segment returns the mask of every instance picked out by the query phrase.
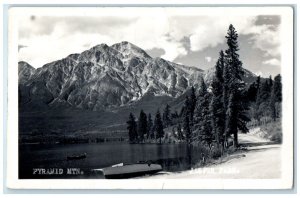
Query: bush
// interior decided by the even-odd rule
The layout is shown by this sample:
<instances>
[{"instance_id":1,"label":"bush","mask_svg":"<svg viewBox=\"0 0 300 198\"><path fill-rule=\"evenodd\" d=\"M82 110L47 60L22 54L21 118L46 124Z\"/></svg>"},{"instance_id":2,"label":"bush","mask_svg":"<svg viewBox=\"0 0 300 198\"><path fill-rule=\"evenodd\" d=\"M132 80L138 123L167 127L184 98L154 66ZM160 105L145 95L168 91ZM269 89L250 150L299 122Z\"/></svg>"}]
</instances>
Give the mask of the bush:
<instances>
[{"instance_id":1,"label":"bush","mask_svg":"<svg viewBox=\"0 0 300 198\"><path fill-rule=\"evenodd\" d=\"M278 143L282 143L282 133L275 133L277 134L273 134L270 139L272 141Z\"/></svg>"},{"instance_id":2,"label":"bush","mask_svg":"<svg viewBox=\"0 0 300 198\"><path fill-rule=\"evenodd\" d=\"M222 156L222 149L217 147L213 147L211 151L211 157L214 159L216 159Z\"/></svg>"},{"instance_id":3,"label":"bush","mask_svg":"<svg viewBox=\"0 0 300 198\"><path fill-rule=\"evenodd\" d=\"M261 127L261 130L266 131L266 133L264 138L266 138L276 143L282 143L282 130L281 119L279 119L274 122L269 123Z\"/></svg>"}]
</instances>

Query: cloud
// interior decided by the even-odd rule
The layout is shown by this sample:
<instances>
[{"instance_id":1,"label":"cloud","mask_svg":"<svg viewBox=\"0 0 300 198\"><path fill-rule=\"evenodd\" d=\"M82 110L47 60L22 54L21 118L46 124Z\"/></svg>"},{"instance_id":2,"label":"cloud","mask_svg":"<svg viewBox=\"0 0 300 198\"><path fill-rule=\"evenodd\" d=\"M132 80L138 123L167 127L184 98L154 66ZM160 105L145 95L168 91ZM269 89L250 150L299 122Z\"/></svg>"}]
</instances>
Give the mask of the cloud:
<instances>
[{"instance_id":1,"label":"cloud","mask_svg":"<svg viewBox=\"0 0 300 198\"><path fill-rule=\"evenodd\" d=\"M22 44L26 44L27 47L20 50L19 55L19 60L23 60L28 62L35 67L40 67L49 62L63 58L67 56L72 53L78 53L83 51L87 49L85 46L95 45L102 42L110 40L106 37L95 34L89 34L87 38L83 39L87 35L80 33L76 33L72 34L67 37L62 36L63 32L59 28L51 34L51 36L47 35L43 35L37 36L33 39L21 39Z\"/></svg>"},{"instance_id":2,"label":"cloud","mask_svg":"<svg viewBox=\"0 0 300 198\"><path fill-rule=\"evenodd\" d=\"M36 67L40 67L44 64L64 57L72 53L78 53L100 43L106 43L109 45L126 40L135 44L145 50L150 50L156 48L164 51L161 57L171 61L178 57L183 56L187 54L186 44L182 41L182 37L175 37L169 33L174 28L170 28L168 18L161 18L160 15L155 16L135 17L129 17L128 19L120 17L97 17L99 18L91 17L80 18L76 17L38 17L33 21L29 18L21 22L19 33L20 37L19 40L21 44L28 46L26 50L22 50L19 54L19 60L27 61Z\"/></svg>"},{"instance_id":3,"label":"cloud","mask_svg":"<svg viewBox=\"0 0 300 198\"><path fill-rule=\"evenodd\" d=\"M82 17L76 16L57 16L53 17L49 16L37 15L33 17L29 14L21 18L19 22L19 45L28 46L19 51L19 60L24 60L37 67L52 61L63 58L71 53L79 53L95 45L102 43L106 43L109 45L126 40L133 43L147 51L154 52L156 48L162 50L156 53L163 58L172 61L181 57L189 56L192 52L200 52L218 46L226 42L225 37L229 24L233 24L240 35L252 35L248 41L254 49L259 49L263 51L265 57L272 58L278 57L280 44L279 39L279 24L264 24L264 17L250 16L230 16L232 15L214 16L189 15L169 14L166 9L158 8L152 9L145 9L143 14L134 12L121 15L109 14L96 17L94 16L86 16ZM210 54L204 54L201 59L211 63L212 59L203 59L204 56L216 58Z\"/></svg>"},{"instance_id":4,"label":"cloud","mask_svg":"<svg viewBox=\"0 0 300 198\"><path fill-rule=\"evenodd\" d=\"M217 16L215 17L207 17L201 20L199 24L197 24L195 29L193 33L192 33L190 37L191 43L191 50L194 51L201 51L209 47L215 47L219 44L225 43L226 41L225 37L229 24L233 24L236 29L239 33L243 33L245 29L249 28L253 24L255 20L255 16L239 16L241 17L233 16L225 16L227 17L221 16ZM198 21L195 18L194 21Z\"/></svg>"},{"instance_id":5,"label":"cloud","mask_svg":"<svg viewBox=\"0 0 300 198\"><path fill-rule=\"evenodd\" d=\"M280 16L276 15L259 15L258 14L257 19L255 22L256 25L274 24L279 25L281 23L281 19Z\"/></svg>"},{"instance_id":6,"label":"cloud","mask_svg":"<svg viewBox=\"0 0 300 198\"><path fill-rule=\"evenodd\" d=\"M94 17L88 16L90 17L68 16L64 17L56 16L53 17L49 16L35 16L33 21L32 16L28 16L20 19L20 27L19 32L20 36L24 38L39 35L50 35L59 28L63 28L66 35L73 32L92 33L101 33L114 30L118 27L123 28L129 25L135 21L138 17L118 17L110 16Z\"/></svg>"},{"instance_id":7,"label":"cloud","mask_svg":"<svg viewBox=\"0 0 300 198\"><path fill-rule=\"evenodd\" d=\"M254 16L249 16L247 17L243 16L239 17L233 16L235 17L228 17L220 18L216 17L212 19L209 18L202 23L196 26L196 28L193 33L190 37L191 43L191 51L201 51L209 47L214 47L220 44L225 43L225 35L229 24L233 24L237 31L239 35L252 35L249 41L254 47L263 51L265 56L269 56L274 57L280 55L280 42L279 33L280 25L268 24L257 24L258 17Z\"/></svg>"},{"instance_id":8,"label":"cloud","mask_svg":"<svg viewBox=\"0 0 300 198\"><path fill-rule=\"evenodd\" d=\"M158 48L154 48L146 51L150 56L155 57L160 57L165 54L165 53L164 49Z\"/></svg>"},{"instance_id":9,"label":"cloud","mask_svg":"<svg viewBox=\"0 0 300 198\"><path fill-rule=\"evenodd\" d=\"M263 61L263 64L267 64L276 66L280 66L281 64L280 60L276 59L277 58L273 58L271 59L270 59Z\"/></svg>"},{"instance_id":10,"label":"cloud","mask_svg":"<svg viewBox=\"0 0 300 198\"><path fill-rule=\"evenodd\" d=\"M207 56L206 58L205 56L205 60L209 63L212 61L212 57Z\"/></svg>"},{"instance_id":11,"label":"cloud","mask_svg":"<svg viewBox=\"0 0 300 198\"><path fill-rule=\"evenodd\" d=\"M274 25L260 25L258 26L254 26L250 27L247 31L248 35L249 34L253 36L249 39L254 42L253 43L253 47L261 50L264 51L266 57L269 56L273 57L278 56L280 56L280 42L279 27L278 27Z\"/></svg>"}]
</instances>

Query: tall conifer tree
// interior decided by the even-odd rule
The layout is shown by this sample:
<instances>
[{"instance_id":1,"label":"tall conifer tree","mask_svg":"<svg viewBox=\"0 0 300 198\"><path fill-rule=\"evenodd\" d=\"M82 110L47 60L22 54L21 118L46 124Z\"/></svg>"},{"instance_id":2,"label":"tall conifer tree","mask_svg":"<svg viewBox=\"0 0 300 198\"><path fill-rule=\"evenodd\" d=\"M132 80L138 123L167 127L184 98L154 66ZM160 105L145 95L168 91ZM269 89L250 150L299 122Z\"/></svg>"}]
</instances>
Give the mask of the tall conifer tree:
<instances>
[{"instance_id":1,"label":"tall conifer tree","mask_svg":"<svg viewBox=\"0 0 300 198\"><path fill-rule=\"evenodd\" d=\"M186 96L184 105L183 110L183 121L182 119L183 125L183 133L184 133L187 144L191 144L192 140L191 132L190 119L190 98L187 96Z\"/></svg>"},{"instance_id":2,"label":"tall conifer tree","mask_svg":"<svg viewBox=\"0 0 300 198\"><path fill-rule=\"evenodd\" d=\"M224 141L225 115L225 110L223 102L224 81L223 77L224 63L224 55L223 51L220 51L219 58L216 64L215 69L215 74L212 83L212 97L210 105L211 119L212 128L215 138L216 139L218 143L222 145Z\"/></svg>"},{"instance_id":3,"label":"tall conifer tree","mask_svg":"<svg viewBox=\"0 0 300 198\"><path fill-rule=\"evenodd\" d=\"M210 96L207 90L207 87L205 83L203 78L201 78L200 82L202 83L201 84L199 92L199 97L197 106L196 111L196 119L198 123L195 127L196 128L195 133L196 139L201 142L203 141L209 145L209 147L210 147L213 140L213 135L212 130L211 123L210 104Z\"/></svg>"},{"instance_id":4,"label":"tall conifer tree","mask_svg":"<svg viewBox=\"0 0 300 198\"><path fill-rule=\"evenodd\" d=\"M279 112L281 109L281 104L282 96L281 91L282 87L281 82L281 78L280 74L276 76L275 76L273 85L270 98L270 105L269 103L271 116L274 119L272 120L276 120L276 118L278 118L280 113Z\"/></svg>"},{"instance_id":5,"label":"tall conifer tree","mask_svg":"<svg viewBox=\"0 0 300 198\"><path fill-rule=\"evenodd\" d=\"M138 129L139 141L142 141L140 142L144 141L144 135L147 134L148 127L147 126L147 115L143 112L145 111L141 110L138 122Z\"/></svg>"},{"instance_id":6,"label":"tall conifer tree","mask_svg":"<svg viewBox=\"0 0 300 198\"><path fill-rule=\"evenodd\" d=\"M147 138L153 139L154 138L153 127L153 121L150 113L148 114L147 129Z\"/></svg>"},{"instance_id":7,"label":"tall conifer tree","mask_svg":"<svg viewBox=\"0 0 300 198\"><path fill-rule=\"evenodd\" d=\"M226 137L232 133L234 137L234 144L236 148L238 145L238 128L243 132L247 132L248 130L246 126L246 122L250 120L249 119L246 114L247 107L243 99L243 91L245 87L242 77L244 75L244 71L242 67L242 63L239 58L238 49L239 51L238 42L238 35L235 29L231 23L227 32L227 36L226 36L228 48L225 52L225 64L224 68L225 72L222 73L227 74L223 77L228 90L226 98L229 96L229 100L227 105L226 116L226 126L225 133Z\"/></svg>"},{"instance_id":8,"label":"tall conifer tree","mask_svg":"<svg viewBox=\"0 0 300 198\"><path fill-rule=\"evenodd\" d=\"M194 114L196 106L197 98L195 93L195 89L193 85L191 89L190 100L190 105L189 103L190 107L189 105L190 116L189 121L190 119L190 125L193 126L194 122Z\"/></svg>"},{"instance_id":9,"label":"tall conifer tree","mask_svg":"<svg viewBox=\"0 0 300 198\"><path fill-rule=\"evenodd\" d=\"M159 141L161 144L161 140L164 136L163 123L161 117L160 111L158 109L155 117L154 126L154 127L156 134L156 139L159 139Z\"/></svg>"},{"instance_id":10,"label":"tall conifer tree","mask_svg":"<svg viewBox=\"0 0 300 198\"><path fill-rule=\"evenodd\" d=\"M274 86L273 86L275 98L276 98L276 102L281 102L282 100L282 89L281 76L279 73L276 77L275 75L274 82Z\"/></svg>"},{"instance_id":11,"label":"tall conifer tree","mask_svg":"<svg viewBox=\"0 0 300 198\"><path fill-rule=\"evenodd\" d=\"M170 110L170 106L167 104L164 109L163 114L163 123L164 127L167 127L171 125L171 119Z\"/></svg>"},{"instance_id":12,"label":"tall conifer tree","mask_svg":"<svg viewBox=\"0 0 300 198\"><path fill-rule=\"evenodd\" d=\"M129 141L132 143L136 141L137 139L137 126L134 115L131 113L130 112L129 119L127 122L127 126L128 124L127 129L128 129Z\"/></svg>"}]
</instances>

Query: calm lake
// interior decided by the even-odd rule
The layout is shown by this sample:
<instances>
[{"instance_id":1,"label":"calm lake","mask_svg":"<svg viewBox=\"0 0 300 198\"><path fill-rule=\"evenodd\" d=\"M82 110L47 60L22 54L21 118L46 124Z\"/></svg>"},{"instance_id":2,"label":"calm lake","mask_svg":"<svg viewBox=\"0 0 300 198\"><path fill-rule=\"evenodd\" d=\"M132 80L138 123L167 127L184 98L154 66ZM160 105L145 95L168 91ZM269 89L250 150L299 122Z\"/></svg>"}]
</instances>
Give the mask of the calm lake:
<instances>
[{"instance_id":1,"label":"calm lake","mask_svg":"<svg viewBox=\"0 0 300 198\"><path fill-rule=\"evenodd\" d=\"M19 145L19 178L22 179L47 178L75 178L79 179L96 178L103 178L103 176L91 174L91 169L97 169L124 162L125 163L135 163L139 161L146 161L151 160L153 163L157 163L162 165L164 171L180 171L189 169L193 163L195 163L201 159L200 155L201 151L193 149L190 159L187 154L187 148L185 144L129 144L125 142L110 142L112 143L85 144L55 145ZM64 174L47 175L33 174L35 168L43 168L47 169L52 168L57 168L64 169ZM87 156L85 159L71 160L67 160L67 156L82 154L86 152ZM65 173L68 168L80 169L81 174L77 175L70 175Z\"/></svg>"}]
</instances>

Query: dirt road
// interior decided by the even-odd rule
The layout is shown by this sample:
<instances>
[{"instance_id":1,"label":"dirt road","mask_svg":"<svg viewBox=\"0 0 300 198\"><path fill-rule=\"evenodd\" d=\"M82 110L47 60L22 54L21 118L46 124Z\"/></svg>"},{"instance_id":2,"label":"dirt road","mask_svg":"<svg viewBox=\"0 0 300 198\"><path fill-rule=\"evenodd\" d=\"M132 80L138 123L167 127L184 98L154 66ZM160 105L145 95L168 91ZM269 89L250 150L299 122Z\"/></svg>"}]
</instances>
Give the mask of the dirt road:
<instances>
[{"instance_id":1,"label":"dirt road","mask_svg":"<svg viewBox=\"0 0 300 198\"><path fill-rule=\"evenodd\" d=\"M267 179L280 178L281 172L281 146L277 144L273 144L267 140L253 134L249 133L250 134L239 134L239 142L248 149L247 151L232 158L232 159L220 164L208 166L203 168L198 168L190 171L186 171L178 173L166 173L149 177L151 179L155 178L162 179L179 179L177 178L188 179L192 178L199 179L205 178L232 179L238 178L241 179L245 178L254 179Z\"/></svg>"}]
</instances>

